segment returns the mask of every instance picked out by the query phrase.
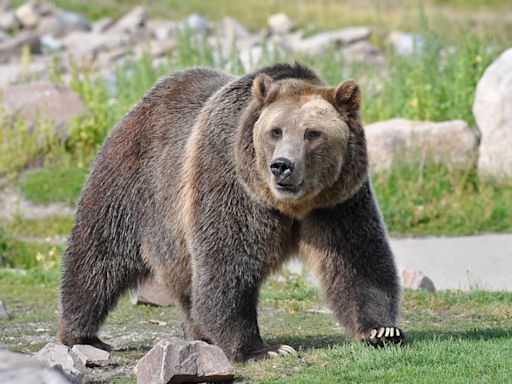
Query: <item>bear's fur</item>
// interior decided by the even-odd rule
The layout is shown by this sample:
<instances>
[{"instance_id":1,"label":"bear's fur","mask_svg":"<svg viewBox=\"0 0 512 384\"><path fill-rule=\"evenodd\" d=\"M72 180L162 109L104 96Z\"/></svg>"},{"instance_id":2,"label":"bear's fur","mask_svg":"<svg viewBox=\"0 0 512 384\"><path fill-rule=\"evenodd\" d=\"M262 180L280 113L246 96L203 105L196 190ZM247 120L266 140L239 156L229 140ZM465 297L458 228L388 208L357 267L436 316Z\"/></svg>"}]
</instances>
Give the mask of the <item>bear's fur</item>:
<instances>
[{"instance_id":1,"label":"bear's fur","mask_svg":"<svg viewBox=\"0 0 512 384\"><path fill-rule=\"evenodd\" d=\"M360 90L353 81L347 81L335 88L327 87L308 67L278 64L238 78L208 69L185 69L158 83L110 134L99 153L78 204L76 220L65 256L61 289L60 339L65 345L90 344L105 349L110 348L97 337L98 330L122 293L152 275L167 286L169 293L183 310L186 337L206 340L219 345L230 359L235 362L293 351L288 347L270 347L262 341L257 322L257 305L259 289L267 276L293 255L301 257L319 277L326 299L341 323L358 338L374 344L403 341L403 334L396 328L399 309L400 291L395 265L379 210L368 178L366 144L359 114Z\"/></svg>"}]
</instances>

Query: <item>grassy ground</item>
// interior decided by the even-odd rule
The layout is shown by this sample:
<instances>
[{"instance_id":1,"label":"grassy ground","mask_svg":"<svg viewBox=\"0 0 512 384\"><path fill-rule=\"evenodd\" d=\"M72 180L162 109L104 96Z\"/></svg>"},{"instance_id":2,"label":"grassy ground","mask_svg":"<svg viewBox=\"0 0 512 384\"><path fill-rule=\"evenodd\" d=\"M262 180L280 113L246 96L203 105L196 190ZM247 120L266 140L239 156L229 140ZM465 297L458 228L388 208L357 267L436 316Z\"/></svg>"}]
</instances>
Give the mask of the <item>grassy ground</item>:
<instances>
[{"instance_id":1,"label":"grassy ground","mask_svg":"<svg viewBox=\"0 0 512 384\"><path fill-rule=\"evenodd\" d=\"M260 323L264 338L271 343L283 343L291 345L299 351L299 358L289 357L236 365L237 382L252 383L312 383L343 382L364 383L368 382L391 383L506 383L512 381L512 293L460 292L444 292L434 294L408 291L404 293L402 327L407 332L409 343L406 348L371 349L351 340L330 315L316 311L322 304L315 290L309 287L301 277L290 277L283 283L273 279L264 287L259 310ZM34 353L57 334L57 306L58 272L30 272L26 277L0 273L0 297L8 306L13 318L0 321L0 347L25 353ZM103 337L116 347L110 366L88 371L88 376L100 382L117 383L136 382L131 370L139 358L159 340L170 335L180 335L180 318L175 308L162 308L143 306L132 306L125 297L109 318L103 330ZM154 320L164 321L166 325L156 325Z\"/></svg>"}]
</instances>

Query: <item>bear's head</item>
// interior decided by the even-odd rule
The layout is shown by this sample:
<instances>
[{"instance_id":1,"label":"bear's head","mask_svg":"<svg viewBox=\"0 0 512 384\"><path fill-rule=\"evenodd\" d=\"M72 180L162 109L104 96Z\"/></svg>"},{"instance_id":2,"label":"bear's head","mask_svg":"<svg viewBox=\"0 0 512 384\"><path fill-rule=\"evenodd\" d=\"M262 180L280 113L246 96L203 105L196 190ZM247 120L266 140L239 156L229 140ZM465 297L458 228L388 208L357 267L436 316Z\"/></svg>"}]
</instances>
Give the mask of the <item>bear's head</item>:
<instances>
[{"instance_id":1,"label":"bear's head","mask_svg":"<svg viewBox=\"0 0 512 384\"><path fill-rule=\"evenodd\" d=\"M333 88L309 81L297 79L272 80L267 74L260 74L255 79L252 86L253 99L243 117L237 144L237 168L246 189L253 196L273 207L295 218L302 218L314 208L333 206L349 198L361 185L367 176L367 155L365 139L360 117L361 92L354 80L348 80Z\"/></svg>"}]
</instances>

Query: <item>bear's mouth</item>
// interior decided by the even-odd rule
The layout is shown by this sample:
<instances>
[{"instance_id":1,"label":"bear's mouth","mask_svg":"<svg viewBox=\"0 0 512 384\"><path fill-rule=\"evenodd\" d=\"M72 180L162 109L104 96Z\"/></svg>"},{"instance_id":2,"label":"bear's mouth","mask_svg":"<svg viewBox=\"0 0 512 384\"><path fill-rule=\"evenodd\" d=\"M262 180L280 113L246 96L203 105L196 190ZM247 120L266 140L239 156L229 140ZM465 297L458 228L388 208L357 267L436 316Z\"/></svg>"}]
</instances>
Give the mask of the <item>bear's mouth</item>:
<instances>
[{"instance_id":1,"label":"bear's mouth","mask_svg":"<svg viewBox=\"0 0 512 384\"><path fill-rule=\"evenodd\" d=\"M301 189L303 183L295 184L283 183L279 183L279 182L274 185L276 185L276 189L278 192L292 194L297 194Z\"/></svg>"}]
</instances>

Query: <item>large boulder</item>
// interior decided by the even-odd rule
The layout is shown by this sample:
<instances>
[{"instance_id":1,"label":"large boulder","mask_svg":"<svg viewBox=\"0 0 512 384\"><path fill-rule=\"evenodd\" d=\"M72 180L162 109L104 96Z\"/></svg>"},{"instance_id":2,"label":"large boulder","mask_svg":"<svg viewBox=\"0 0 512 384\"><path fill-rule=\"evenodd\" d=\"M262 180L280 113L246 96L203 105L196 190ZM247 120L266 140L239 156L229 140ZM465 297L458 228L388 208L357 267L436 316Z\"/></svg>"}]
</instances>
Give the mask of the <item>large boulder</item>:
<instances>
[{"instance_id":1,"label":"large boulder","mask_svg":"<svg viewBox=\"0 0 512 384\"><path fill-rule=\"evenodd\" d=\"M365 128L371 169L377 172L390 170L394 166L406 165L412 163L430 161L436 164L445 164L450 168L467 170L473 166L477 156L478 144L478 137L477 132L469 127L465 121L457 120L437 123L431 122L414 121L403 119L393 119L366 125Z\"/></svg>"},{"instance_id":2,"label":"large boulder","mask_svg":"<svg viewBox=\"0 0 512 384\"><path fill-rule=\"evenodd\" d=\"M136 365L135 370L137 377L137 383L142 384L159 384L182 383L213 382L229 382L233 380L234 373L234 369L223 352L219 347L200 341L187 342L177 338L169 338L161 341L150 350Z\"/></svg>"},{"instance_id":3,"label":"large boulder","mask_svg":"<svg viewBox=\"0 0 512 384\"><path fill-rule=\"evenodd\" d=\"M48 81L28 84L19 84L5 87L3 91L3 98L2 103L8 116L13 116L17 115L23 118L29 128L36 127L40 120L53 124L57 127L57 133L62 132L62 129L68 121L77 116L86 113L86 109L82 101L78 95L71 90L64 87L55 85Z\"/></svg>"},{"instance_id":4,"label":"large boulder","mask_svg":"<svg viewBox=\"0 0 512 384\"><path fill-rule=\"evenodd\" d=\"M494 61L486 70L477 85L473 111L474 116L481 134L481 140L478 165L478 171L480 176L502 179L512 179L512 47Z\"/></svg>"}]
</instances>

